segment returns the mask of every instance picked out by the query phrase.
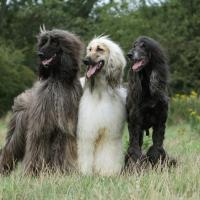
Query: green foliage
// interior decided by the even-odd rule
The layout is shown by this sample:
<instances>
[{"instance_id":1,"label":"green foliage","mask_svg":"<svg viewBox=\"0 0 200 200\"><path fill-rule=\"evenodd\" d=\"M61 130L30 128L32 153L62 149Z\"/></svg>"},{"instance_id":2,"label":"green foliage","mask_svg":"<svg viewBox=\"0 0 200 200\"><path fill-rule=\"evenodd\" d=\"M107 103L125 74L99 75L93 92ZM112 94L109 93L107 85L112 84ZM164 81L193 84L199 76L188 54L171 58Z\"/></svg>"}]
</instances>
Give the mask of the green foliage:
<instances>
[{"instance_id":1,"label":"green foliage","mask_svg":"<svg viewBox=\"0 0 200 200\"><path fill-rule=\"evenodd\" d=\"M17 1L13 0L10 0L6 7L0 6L0 13L4 13L3 17L0 21L0 27L2 31L0 35L1 36L9 40L12 40L17 47L24 50L25 58L25 64L29 66L34 70L36 62L35 51L36 37L39 31L39 27L44 24L47 29L57 28L69 30L81 36L85 35L89 31L90 23L89 13L90 13L93 6L98 0L86 0L82 2L78 0L69 1L55 0L30 1L24 0Z\"/></svg>"},{"instance_id":2,"label":"green foliage","mask_svg":"<svg viewBox=\"0 0 200 200\"><path fill-rule=\"evenodd\" d=\"M25 89L30 86L35 78L34 73L28 68L23 65L24 57L23 53L19 50L15 50L14 46L3 43L3 45L1 42L0 51L0 72L1 76L0 81L0 116L10 109L11 104L12 106L13 98Z\"/></svg>"},{"instance_id":3,"label":"green foliage","mask_svg":"<svg viewBox=\"0 0 200 200\"><path fill-rule=\"evenodd\" d=\"M169 118L168 120L169 124L174 124L174 125L185 122L189 123L192 129L196 130L199 134L200 132L200 96L194 91L192 91L189 95L179 94L177 94L172 98L170 108Z\"/></svg>"},{"instance_id":4,"label":"green foliage","mask_svg":"<svg viewBox=\"0 0 200 200\"><path fill-rule=\"evenodd\" d=\"M102 33L108 34L123 47L126 53L131 46L133 41L140 35L146 35L152 37L160 42L163 47L165 48L169 58L169 62L172 74L171 79L171 89L172 93L181 92L187 93L193 89L199 92L200 84L200 40L199 34L200 30L200 18L199 13L200 5L200 1L193 1L175 0L161 1L164 3L156 4L146 5L144 0L139 3L135 2L135 6L130 6L131 1L128 0L120 5L118 3L106 5L102 8L98 10L99 14L96 23L96 31L98 35Z\"/></svg>"},{"instance_id":5,"label":"green foliage","mask_svg":"<svg viewBox=\"0 0 200 200\"><path fill-rule=\"evenodd\" d=\"M15 58L19 60L18 62L30 68L34 71L36 64L36 37L39 31L39 26L43 24L49 29L56 28L65 29L76 33L86 43L96 35L107 34L123 48L125 53L130 49L134 40L140 35L146 35L158 40L165 49L168 54L171 71L171 85L170 90L172 94L180 93L184 93L188 94L193 89L200 93L200 35L200 17L199 13L200 7L200 1L174 0L147 1L143 0L120 0L116 1L112 0L107 1L97 0L83 0L85 1L73 0L68 1L60 0L18 0L1 0L0 5L0 36L5 44L9 41L13 42L12 52L20 55ZM7 55L4 51L4 47L0 46L2 50L0 62L5 62L6 58L2 58ZM127 72L129 68L129 63L125 71L125 75L124 80L127 81ZM15 76L10 79L17 79L14 72L9 72L9 76ZM9 58L6 62L13 66L13 60ZM25 75L22 82L25 81ZM82 72L86 69L83 67Z\"/></svg>"}]
</instances>

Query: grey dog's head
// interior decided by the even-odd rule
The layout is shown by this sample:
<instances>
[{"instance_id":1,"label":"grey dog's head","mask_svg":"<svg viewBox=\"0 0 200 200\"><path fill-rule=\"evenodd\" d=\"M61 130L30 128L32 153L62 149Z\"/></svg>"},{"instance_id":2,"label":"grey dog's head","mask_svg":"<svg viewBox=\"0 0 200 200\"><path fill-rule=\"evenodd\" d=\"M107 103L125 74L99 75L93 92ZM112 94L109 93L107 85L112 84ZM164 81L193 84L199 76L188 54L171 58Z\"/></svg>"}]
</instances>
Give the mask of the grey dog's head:
<instances>
[{"instance_id":1,"label":"grey dog's head","mask_svg":"<svg viewBox=\"0 0 200 200\"><path fill-rule=\"evenodd\" d=\"M83 45L82 44L78 38L78 37L71 33L67 31L55 29L48 31L43 28L42 30L41 28L38 38L37 52L40 60L39 73L40 78L45 79L51 76L60 78L73 79L76 75L79 70L80 64L80 59Z\"/></svg>"}]
</instances>

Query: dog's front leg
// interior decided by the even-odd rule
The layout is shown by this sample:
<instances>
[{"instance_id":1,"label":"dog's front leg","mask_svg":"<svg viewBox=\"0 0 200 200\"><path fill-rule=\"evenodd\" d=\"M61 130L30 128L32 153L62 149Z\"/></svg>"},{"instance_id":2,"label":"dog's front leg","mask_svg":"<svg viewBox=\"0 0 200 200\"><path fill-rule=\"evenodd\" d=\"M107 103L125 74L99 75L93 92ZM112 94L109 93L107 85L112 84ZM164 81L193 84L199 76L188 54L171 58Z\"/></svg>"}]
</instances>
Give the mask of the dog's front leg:
<instances>
[{"instance_id":1,"label":"dog's front leg","mask_svg":"<svg viewBox=\"0 0 200 200\"><path fill-rule=\"evenodd\" d=\"M50 159L50 150L49 141L48 143L49 138L45 136L47 136L40 132L41 136L39 137L35 130L28 132L26 149L25 154L25 156L23 162L24 166L24 170L25 174L35 175L39 175L40 171L42 170L46 170L49 165L48 166Z\"/></svg>"},{"instance_id":2,"label":"dog's front leg","mask_svg":"<svg viewBox=\"0 0 200 200\"><path fill-rule=\"evenodd\" d=\"M131 163L132 165L132 160L135 163L142 164L145 159L145 157L142 153L142 151L141 147L143 138L142 139L143 133L143 131L141 127L137 122L133 122L128 124L129 134L129 145L128 152L126 156L125 161L125 162L128 167Z\"/></svg>"},{"instance_id":3,"label":"dog's front leg","mask_svg":"<svg viewBox=\"0 0 200 200\"><path fill-rule=\"evenodd\" d=\"M156 163L158 163L159 159L160 160L162 164L163 163L166 157L166 155L165 151L163 147L163 143L165 130L165 125L161 125L159 126L155 126L153 129L153 144L149 149L147 153L147 156L149 160L153 167Z\"/></svg>"},{"instance_id":4,"label":"dog's front leg","mask_svg":"<svg viewBox=\"0 0 200 200\"><path fill-rule=\"evenodd\" d=\"M41 112L38 108L38 112L41 114L36 115L34 111L35 107L33 110L31 110L33 114L30 118L29 124L27 132L26 145L25 156L23 162L24 166L25 174L38 175L41 170L46 170L49 165L51 153L50 148L51 150L51 140L50 142L51 137L51 133L52 133L54 129L52 128L54 127L51 119L46 117L45 116L45 112Z\"/></svg>"},{"instance_id":5,"label":"dog's front leg","mask_svg":"<svg viewBox=\"0 0 200 200\"><path fill-rule=\"evenodd\" d=\"M160 160L162 164L166 157L165 149L164 151L163 144L165 132L165 126L167 118L168 105L164 101L159 103L158 103L156 107L155 108L156 123L153 127L153 134L152 136L153 144L149 149L147 153L147 156L149 160L153 166Z\"/></svg>"},{"instance_id":6,"label":"dog's front leg","mask_svg":"<svg viewBox=\"0 0 200 200\"><path fill-rule=\"evenodd\" d=\"M79 138L78 141L78 163L80 172L84 175L91 175L93 172L94 153L95 144L95 143L96 142L89 138Z\"/></svg>"}]
</instances>

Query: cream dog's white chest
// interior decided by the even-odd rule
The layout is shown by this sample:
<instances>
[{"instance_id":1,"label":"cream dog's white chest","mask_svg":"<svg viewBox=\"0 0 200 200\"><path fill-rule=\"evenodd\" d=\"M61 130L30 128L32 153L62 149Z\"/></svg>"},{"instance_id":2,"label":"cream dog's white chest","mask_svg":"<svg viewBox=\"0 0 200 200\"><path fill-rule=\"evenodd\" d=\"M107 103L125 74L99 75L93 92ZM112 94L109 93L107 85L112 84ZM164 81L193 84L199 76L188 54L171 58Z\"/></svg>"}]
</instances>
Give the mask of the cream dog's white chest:
<instances>
[{"instance_id":1,"label":"cream dog's white chest","mask_svg":"<svg viewBox=\"0 0 200 200\"><path fill-rule=\"evenodd\" d=\"M87 137L94 138L98 137L98 134L100 129L104 129L108 130L107 133L108 134L112 137L119 137L119 131L115 130L119 128L118 124L121 124L125 119L125 108L123 100L121 96L116 92L103 91L101 94L95 92L91 93L89 89L86 89L82 97L79 109L79 124L78 128L85 129L83 130L87 129L87 131L84 131L84 134L87 134ZM81 133L81 131L78 132Z\"/></svg>"}]
</instances>

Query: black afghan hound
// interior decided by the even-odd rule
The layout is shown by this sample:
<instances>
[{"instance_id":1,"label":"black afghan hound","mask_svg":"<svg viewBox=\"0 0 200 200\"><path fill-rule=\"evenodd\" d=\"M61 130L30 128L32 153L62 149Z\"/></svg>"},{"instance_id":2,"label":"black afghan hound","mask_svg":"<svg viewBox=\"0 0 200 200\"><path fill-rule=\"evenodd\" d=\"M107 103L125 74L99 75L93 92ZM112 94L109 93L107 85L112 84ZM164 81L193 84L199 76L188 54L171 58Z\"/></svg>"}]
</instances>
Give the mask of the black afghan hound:
<instances>
[{"instance_id":1,"label":"black afghan hound","mask_svg":"<svg viewBox=\"0 0 200 200\"><path fill-rule=\"evenodd\" d=\"M0 158L0 173L9 173L16 165L18 161L22 161L24 166L25 173L38 174L41 170L45 169L65 171L73 170L76 166L77 158L76 131L79 101L82 94L82 88L79 79L79 71L81 56L82 44L76 36L66 31L60 30L55 30L47 31L42 28L38 38L38 55L40 59L39 72L39 79L32 88L24 92L15 99L12 117L10 123L5 145L1 151Z\"/></svg>"},{"instance_id":2,"label":"black afghan hound","mask_svg":"<svg viewBox=\"0 0 200 200\"><path fill-rule=\"evenodd\" d=\"M132 67L129 72L129 78L127 102L128 121L129 137L129 144L128 153L126 157L126 162L128 166L132 159L135 163L139 162L141 164L147 157L153 167L160 159L162 163L167 158L163 145L165 130L165 126L167 118L169 97L167 92L168 82L169 68L167 62L166 56L159 43L152 39L145 36L140 37L134 42L133 47L129 52L127 56L128 56L132 63ZM149 149L146 156L142 155L142 150L144 130L148 135L149 131L149 128L153 128L153 132L152 136L153 144Z\"/></svg>"}]
</instances>

